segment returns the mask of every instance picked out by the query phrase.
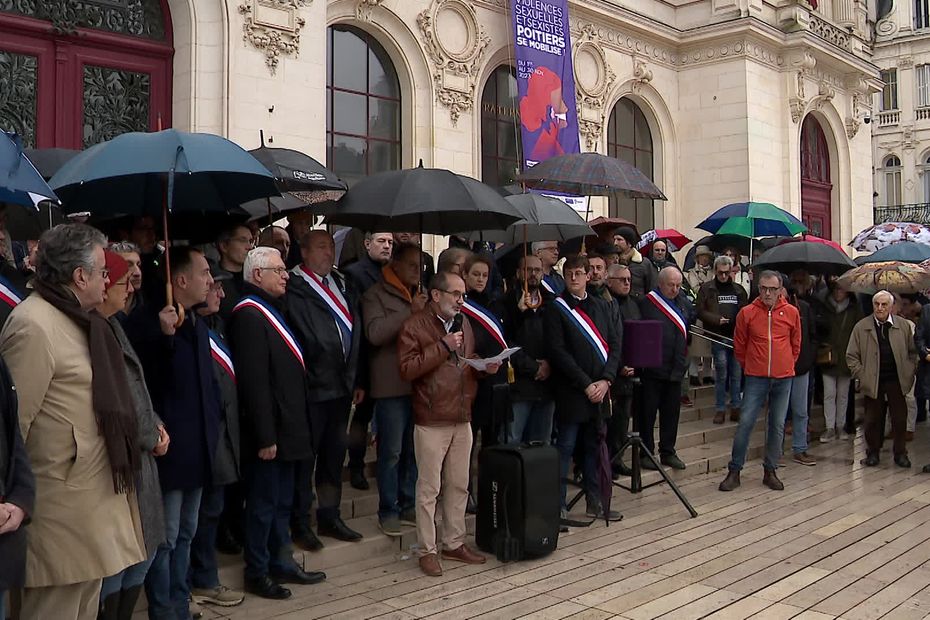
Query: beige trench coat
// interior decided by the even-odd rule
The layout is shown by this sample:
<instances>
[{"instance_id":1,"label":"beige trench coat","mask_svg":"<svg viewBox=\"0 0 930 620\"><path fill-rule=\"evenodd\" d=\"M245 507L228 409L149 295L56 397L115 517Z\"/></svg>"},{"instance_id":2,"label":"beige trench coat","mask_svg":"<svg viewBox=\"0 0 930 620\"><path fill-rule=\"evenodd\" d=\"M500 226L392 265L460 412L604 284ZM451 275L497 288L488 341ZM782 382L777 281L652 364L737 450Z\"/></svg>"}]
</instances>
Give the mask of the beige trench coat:
<instances>
[{"instance_id":1,"label":"beige trench coat","mask_svg":"<svg viewBox=\"0 0 930 620\"><path fill-rule=\"evenodd\" d=\"M858 322L852 331L846 353L846 360L853 379L858 379L860 383L859 391L869 398L876 398L878 393L879 359L880 354L874 315L869 315ZM918 354L914 338L914 323L896 315L892 317L893 325L889 332L889 338L894 356L902 394L908 394L914 384Z\"/></svg>"},{"instance_id":2,"label":"beige trench coat","mask_svg":"<svg viewBox=\"0 0 930 620\"><path fill-rule=\"evenodd\" d=\"M74 322L35 292L12 311L0 334L0 351L10 369L18 393L21 430L36 479L37 493L33 520L29 528L26 567L26 588L73 584L109 576L145 559L144 547L137 503L134 495L114 493L109 461L92 406L90 357L86 335Z\"/></svg>"}]
</instances>

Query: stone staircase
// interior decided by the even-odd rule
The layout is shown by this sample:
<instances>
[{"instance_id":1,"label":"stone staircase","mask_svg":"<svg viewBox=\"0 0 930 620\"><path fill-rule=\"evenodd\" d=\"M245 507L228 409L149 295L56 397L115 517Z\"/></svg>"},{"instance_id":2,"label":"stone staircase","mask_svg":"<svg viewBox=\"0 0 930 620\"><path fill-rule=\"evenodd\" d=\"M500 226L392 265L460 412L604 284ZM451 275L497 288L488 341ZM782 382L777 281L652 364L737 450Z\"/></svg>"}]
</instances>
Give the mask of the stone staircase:
<instances>
[{"instance_id":1,"label":"stone staircase","mask_svg":"<svg viewBox=\"0 0 930 620\"><path fill-rule=\"evenodd\" d=\"M411 554L416 543L416 528L403 526L403 536L391 538L379 531L377 516L378 498L373 466L375 456L372 448L367 457L370 491L360 491L350 487L347 478L344 484L341 512L348 525L365 536L361 541L350 543L323 537L325 548L317 552L295 551L295 558L308 569L319 570L379 556L402 556ZM688 465L686 470L667 470L676 481L724 469L728 463L737 424L728 420L722 425L713 425L714 405L713 385L690 389L694 407L682 408L677 442L678 456ZM221 582L232 587L238 587L242 584L241 558L221 555ZM764 416L760 416L751 439L747 460L761 457L764 443ZM660 478L658 472L643 470L643 483L647 484ZM469 515L467 520L470 531L474 526L474 516Z\"/></svg>"}]
</instances>

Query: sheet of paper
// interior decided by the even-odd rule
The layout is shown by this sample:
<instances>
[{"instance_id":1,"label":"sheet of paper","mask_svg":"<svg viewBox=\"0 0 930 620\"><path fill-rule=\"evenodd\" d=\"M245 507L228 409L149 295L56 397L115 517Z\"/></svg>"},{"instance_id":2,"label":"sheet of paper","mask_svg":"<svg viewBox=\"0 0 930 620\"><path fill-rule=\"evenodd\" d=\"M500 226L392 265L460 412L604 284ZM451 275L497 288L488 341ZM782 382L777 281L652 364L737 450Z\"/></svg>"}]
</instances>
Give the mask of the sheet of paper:
<instances>
[{"instance_id":1,"label":"sheet of paper","mask_svg":"<svg viewBox=\"0 0 930 620\"><path fill-rule=\"evenodd\" d=\"M481 372L485 371L488 365L495 363L501 363L506 360L517 351L520 350L520 347L512 347L504 350L496 356L490 358L478 359L464 359L463 361L470 366Z\"/></svg>"}]
</instances>

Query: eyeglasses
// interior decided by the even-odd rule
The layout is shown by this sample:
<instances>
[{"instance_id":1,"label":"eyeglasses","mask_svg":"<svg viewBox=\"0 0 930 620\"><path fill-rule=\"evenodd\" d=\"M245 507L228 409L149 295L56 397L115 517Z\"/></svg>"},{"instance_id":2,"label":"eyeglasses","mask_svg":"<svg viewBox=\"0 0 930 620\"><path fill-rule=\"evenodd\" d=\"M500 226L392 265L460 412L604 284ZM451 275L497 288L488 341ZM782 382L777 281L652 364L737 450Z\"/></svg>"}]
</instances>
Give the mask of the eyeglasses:
<instances>
[{"instance_id":1,"label":"eyeglasses","mask_svg":"<svg viewBox=\"0 0 930 620\"><path fill-rule=\"evenodd\" d=\"M116 286L127 287L127 290L131 285L131 281L127 280L123 282L116 282L111 285L112 286Z\"/></svg>"},{"instance_id":2,"label":"eyeglasses","mask_svg":"<svg viewBox=\"0 0 930 620\"><path fill-rule=\"evenodd\" d=\"M632 278L628 277L609 277L608 280L613 281L617 281L625 283L630 283Z\"/></svg>"},{"instance_id":3,"label":"eyeglasses","mask_svg":"<svg viewBox=\"0 0 930 620\"><path fill-rule=\"evenodd\" d=\"M760 285L759 290L760 294L775 294L779 292L781 288L780 286L770 287Z\"/></svg>"},{"instance_id":4,"label":"eyeglasses","mask_svg":"<svg viewBox=\"0 0 930 620\"><path fill-rule=\"evenodd\" d=\"M465 297L465 293L458 291L452 291L444 289L437 289L452 296L455 301L462 301Z\"/></svg>"},{"instance_id":5,"label":"eyeglasses","mask_svg":"<svg viewBox=\"0 0 930 620\"><path fill-rule=\"evenodd\" d=\"M286 267L261 267L260 270L266 270L275 272L278 276L284 275L287 271Z\"/></svg>"},{"instance_id":6,"label":"eyeglasses","mask_svg":"<svg viewBox=\"0 0 930 620\"><path fill-rule=\"evenodd\" d=\"M99 269L95 267L93 268L87 269L88 275L93 275L94 273L99 271L103 279L107 279L110 273L110 269L104 267Z\"/></svg>"},{"instance_id":7,"label":"eyeglasses","mask_svg":"<svg viewBox=\"0 0 930 620\"><path fill-rule=\"evenodd\" d=\"M726 270L724 271L718 271L715 273L719 276L730 276L731 274L730 270Z\"/></svg>"}]
</instances>

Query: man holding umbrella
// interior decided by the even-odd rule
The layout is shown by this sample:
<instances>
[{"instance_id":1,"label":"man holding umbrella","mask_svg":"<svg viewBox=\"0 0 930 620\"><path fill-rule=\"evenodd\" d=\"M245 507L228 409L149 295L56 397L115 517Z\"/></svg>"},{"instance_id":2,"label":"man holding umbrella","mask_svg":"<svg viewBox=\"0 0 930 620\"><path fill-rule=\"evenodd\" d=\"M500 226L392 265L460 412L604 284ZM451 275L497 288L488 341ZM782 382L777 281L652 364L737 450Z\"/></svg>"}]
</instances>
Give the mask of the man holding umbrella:
<instances>
[{"instance_id":1,"label":"man holding umbrella","mask_svg":"<svg viewBox=\"0 0 930 620\"><path fill-rule=\"evenodd\" d=\"M614 244L620 249L620 263L627 265L630 270L632 279L631 286L631 295L636 299L640 299L647 293L655 288L656 284L657 272L651 261L635 249L636 239L636 233L631 227L621 226L614 231Z\"/></svg>"}]
</instances>

